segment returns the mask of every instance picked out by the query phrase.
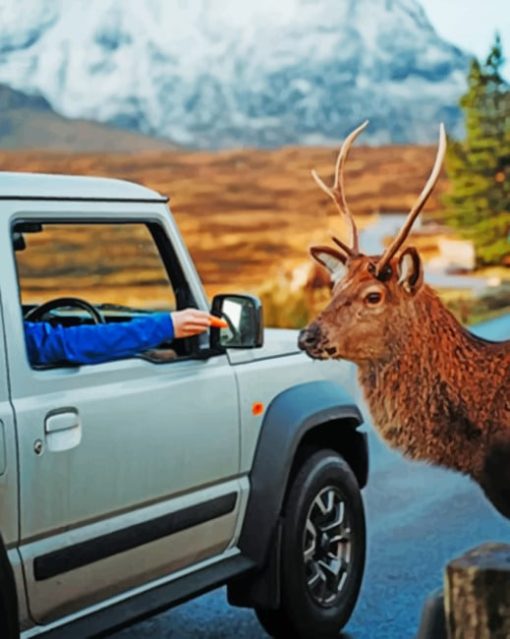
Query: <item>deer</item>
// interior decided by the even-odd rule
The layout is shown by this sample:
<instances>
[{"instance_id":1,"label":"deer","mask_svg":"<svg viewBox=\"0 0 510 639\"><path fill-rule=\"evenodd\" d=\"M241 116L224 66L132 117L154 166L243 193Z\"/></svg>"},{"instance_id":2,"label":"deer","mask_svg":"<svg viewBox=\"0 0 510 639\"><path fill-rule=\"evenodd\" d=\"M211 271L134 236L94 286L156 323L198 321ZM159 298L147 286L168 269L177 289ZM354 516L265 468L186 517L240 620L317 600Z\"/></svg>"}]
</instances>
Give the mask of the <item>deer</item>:
<instances>
[{"instance_id":1,"label":"deer","mask_svg":"<svg viewBox=\"0 0 510 639\"><path fill-rule=\"evenodd\" d=\"M298 346L311 357L317 359L345 359L356 363L358 378L375 427L385 442L409 458L423 461L462 473L478 483L491 503L504 516L510 519L510 341L492 342L476 336L464 327L444 305L435 291L425 283L423 262L415 246L403 248L413 224L436 185L446 150L446 133L441 123L436 159L428 180L397 235L380 255L365 255L360 251L357 227L346 201L344 186L344 167L352 144L369 122L365 122L347 136L338 155L333 186L329 188L314 170L312 175L319 187L331 198L350 231L349 242L332 237L335 246L311 246L311 256L327 271L330 278L331 298L327 306L299 333Z\"/></svg>"}]
</instances>

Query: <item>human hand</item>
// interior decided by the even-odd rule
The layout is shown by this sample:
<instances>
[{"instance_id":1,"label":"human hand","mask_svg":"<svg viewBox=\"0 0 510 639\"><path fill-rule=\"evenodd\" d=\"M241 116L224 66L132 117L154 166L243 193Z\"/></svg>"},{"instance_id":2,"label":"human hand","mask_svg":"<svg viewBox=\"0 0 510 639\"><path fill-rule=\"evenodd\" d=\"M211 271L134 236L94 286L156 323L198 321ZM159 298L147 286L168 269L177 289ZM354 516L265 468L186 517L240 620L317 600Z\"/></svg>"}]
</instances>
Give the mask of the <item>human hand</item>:
<instances>
[{"instance_id":1,"label":"human hand","mask_svg":"<svg viewBox=\"0 0 510 639\"><path fill-rule=\"evenodd\" d=\"M179 311L171 312L171 316L174 328L174 337L179 338L188 337L200 334L206 331L210 325L210 316L207 312L191 308L190 308Z\"/></svg>"}]
</instances>

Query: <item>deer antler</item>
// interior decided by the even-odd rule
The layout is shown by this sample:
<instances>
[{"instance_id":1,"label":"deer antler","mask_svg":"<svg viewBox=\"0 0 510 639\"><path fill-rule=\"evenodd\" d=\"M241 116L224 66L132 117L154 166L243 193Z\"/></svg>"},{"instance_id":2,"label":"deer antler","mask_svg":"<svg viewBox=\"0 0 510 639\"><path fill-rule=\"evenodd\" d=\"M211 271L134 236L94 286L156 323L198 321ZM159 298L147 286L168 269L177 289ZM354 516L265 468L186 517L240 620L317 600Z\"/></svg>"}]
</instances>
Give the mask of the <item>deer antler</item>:
<instances>
[{"instance_id":1,"label":"deer antler","mask_svg":"<svg viewBox=\"0 0 510 639\"><path fill-rule=\"evenodd\" d=\"M438 149L434 166L427 182L414 206L411 210L403 226L398 234L379 260L376 266L376 276L379 276L406 239L410 232L412 225L428 199L438 179L440 172L446 149L446 137L444 125L441 122L440 127Z\"/></svg>"},{"instance_id":2,"label":"deer antler","mask_svg":"<svg viewBox=\"0 0 510 639\"><path fill-rule=\"evenodd\" d=\"M332 238L338 245L352 257L359 254L359 244L357 228L353 217L348 207L345 196L344 189L343 172L346 159L353 142L368 124L368 120L349 134L342 145L336 162L335 177L333 187L329 188L318 175L315 170L312 170L312 176L318 185L335 203L341 215L345 215L350 224L351 230L351 248L336 238Z\"/></svg>"}]
</instances>

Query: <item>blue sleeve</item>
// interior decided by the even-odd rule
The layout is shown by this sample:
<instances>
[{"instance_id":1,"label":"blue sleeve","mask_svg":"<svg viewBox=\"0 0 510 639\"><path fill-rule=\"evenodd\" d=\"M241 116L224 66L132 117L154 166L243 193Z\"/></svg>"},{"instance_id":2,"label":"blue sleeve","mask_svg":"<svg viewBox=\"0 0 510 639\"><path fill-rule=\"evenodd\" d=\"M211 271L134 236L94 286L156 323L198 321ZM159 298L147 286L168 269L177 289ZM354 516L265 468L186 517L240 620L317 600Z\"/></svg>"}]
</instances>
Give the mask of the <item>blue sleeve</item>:
<instances>
[{"instance_id":1,"label":"blue sleeve","mask_svg":"<svg viewBox=\"0 0 510 639\"><path fill-rule=\"evenodd\" d=\"M62 362L77 364L94 364L134 356L144 350L157 347L163 342L173 340L174 330L170 313L154 313L148 316L125 322L67 327L50 325L44 322L33 323L25 322L25 335L29 359L32 364L52 364Z\"/></svg>"}]
</instances>

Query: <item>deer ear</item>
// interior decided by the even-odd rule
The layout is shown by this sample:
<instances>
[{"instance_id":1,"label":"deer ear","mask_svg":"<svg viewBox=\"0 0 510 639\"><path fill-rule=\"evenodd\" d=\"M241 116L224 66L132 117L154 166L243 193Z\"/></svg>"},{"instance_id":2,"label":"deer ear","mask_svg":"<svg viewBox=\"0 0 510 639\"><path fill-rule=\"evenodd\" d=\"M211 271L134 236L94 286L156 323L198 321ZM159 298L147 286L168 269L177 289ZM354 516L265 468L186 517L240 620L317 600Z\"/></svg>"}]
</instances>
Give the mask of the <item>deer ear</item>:
<instances>
[{"instance_id":1,"label":"deer ear","mask_svg":"<svg viewBox=\"0 0 510 639\"><path fill-rule=\"evenodd\" d=\"M325 246L315 246L310 248L310 252L313 258L322 265L330 272L332 280L335 283L344 277L347 271L346 263L347 261L347 256L335 249Z\"/></svg>"},{"instance_id":2,"label":"deer ear","mask_svg":"<svg viewBox=\"0 0 510 639\"><path fill-rule=\"evenodd\" d=\"M413 294L420 288L423 282L423 266L418 251L413 247L407 247L400 256L398 262L398 281L399 285L402 285L407 292Z\"/></svg>"}]
</instances>

